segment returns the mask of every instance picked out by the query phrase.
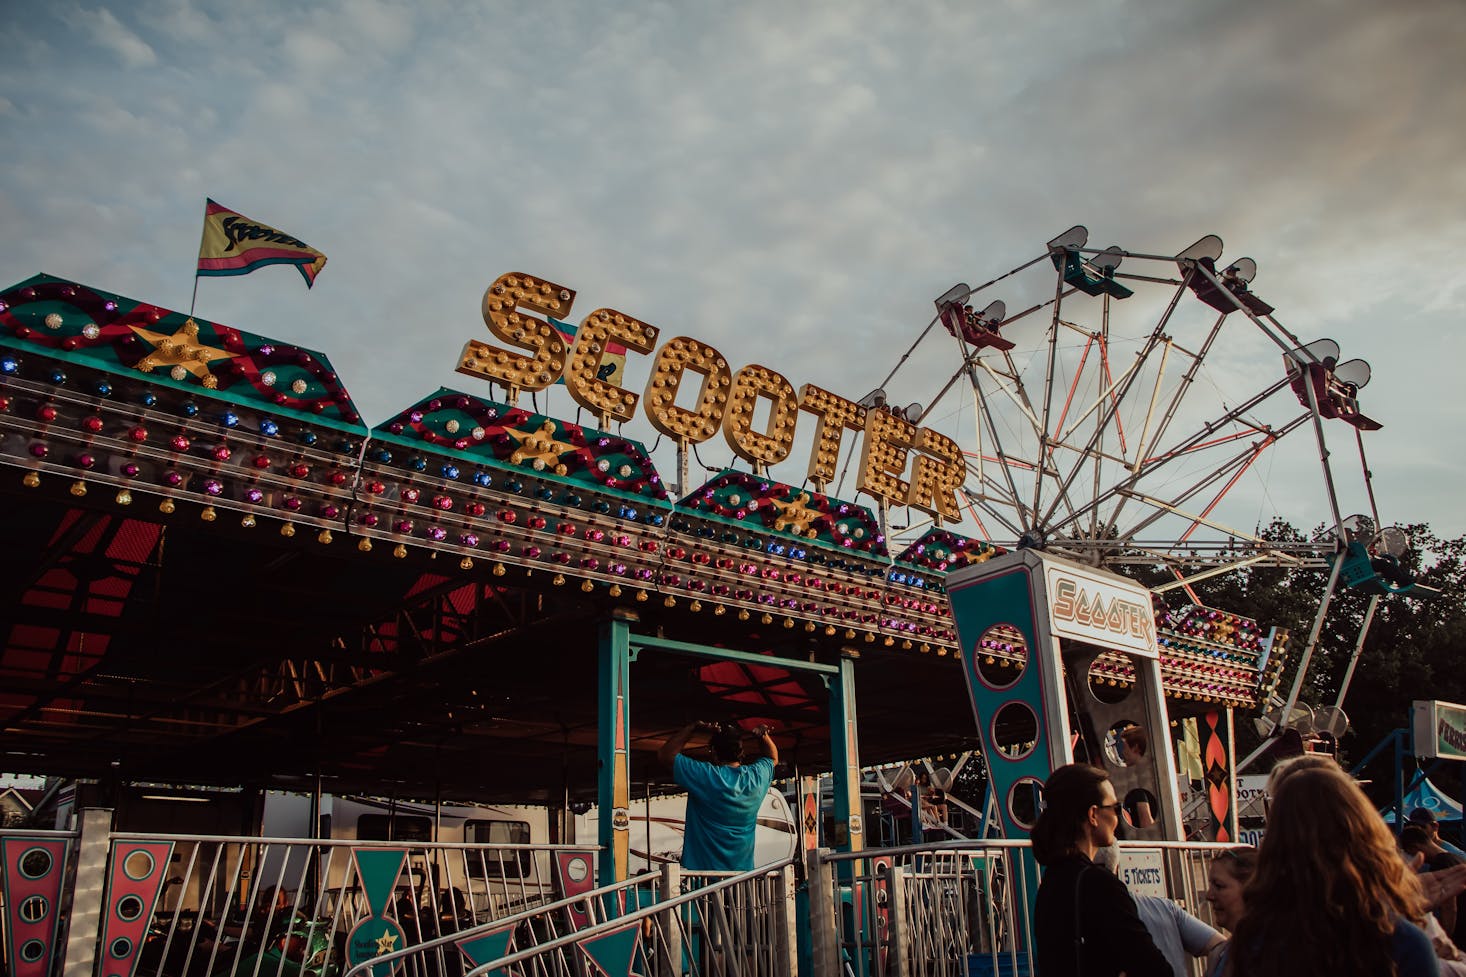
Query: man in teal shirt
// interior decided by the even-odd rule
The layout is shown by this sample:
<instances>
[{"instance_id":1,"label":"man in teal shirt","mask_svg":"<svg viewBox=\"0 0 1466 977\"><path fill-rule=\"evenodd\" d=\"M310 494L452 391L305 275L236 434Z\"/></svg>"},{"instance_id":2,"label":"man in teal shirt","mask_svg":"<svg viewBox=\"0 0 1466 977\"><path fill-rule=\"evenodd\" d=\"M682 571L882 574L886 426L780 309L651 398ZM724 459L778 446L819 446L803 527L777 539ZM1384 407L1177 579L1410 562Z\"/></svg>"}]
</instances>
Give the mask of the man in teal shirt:
<instances>
[{"instance_id":1,"label":"man in teal shirt","mask_svg":"<svg viewBox=\"0 0 1466 977\"><path fill-rule=\"evenodd\" d=\"M764 754L746 765L743 761L742 732L736 725L698 722L686 726L666 742L658 753L662 763L672 769L675 782L688 791L685 834L681 865L687 871L747 871L754 868L756 816L772 781L779 753L766 724L752 731L760 740ZM713 763L682 753L689 739L698 731L708 732Z\"/></svg>"}]
</instances>

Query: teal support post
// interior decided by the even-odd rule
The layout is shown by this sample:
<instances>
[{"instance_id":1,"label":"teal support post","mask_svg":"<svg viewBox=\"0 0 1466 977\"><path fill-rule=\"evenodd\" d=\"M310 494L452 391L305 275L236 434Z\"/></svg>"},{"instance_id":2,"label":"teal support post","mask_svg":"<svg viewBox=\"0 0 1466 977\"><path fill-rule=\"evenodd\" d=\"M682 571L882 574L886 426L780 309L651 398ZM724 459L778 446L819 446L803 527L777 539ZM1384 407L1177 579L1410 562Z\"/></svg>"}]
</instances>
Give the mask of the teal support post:
<instances>
[{"instance_id":1,"label":"teal support post","mask_svg":"<svg viewBox=\"0 0 1466 977\"><path fill-rule=\"evenodd\" d=\"M599 637L598 681L598 807L598 842L601 848L599 882L602 886L625 880L629 873L630 802L629 749L630 724L629 705L630 630L627 621L612 619L602 624Z\"/></svg>"},{"instance_id":2,"label":"teal support post","mask_svg":"<svg viewBox=\"0 0 1466 977\"><path fill-rule=\"evenodd\" d=\"M841 852L864 850L864 829L860 798L860 766L859 762L853 662L848 658L841 658L839 665L839 674L831 684L830 706L832 770L833 776L833 812L835 824L834 847Z\"/></svg>"},{"instance_id":3,"label":"teal support post","mask_svg":"<svg viewBox=\"0 0 1466 977\"><path fill-rule=\"evenodd\" d=\"M860 765L858 751L858 725L856 716L853 660L843 656L839 663L839 673L830 684L831 753L834 830L833 845L839 852L863 851L865 834L860 794ZM855 977L865 977L871 971L867 954L875 947L868 927L867 892L861 878L866 875L863 862L841 861L836 864L835 887L840 894L838 911L843 917L841 925L849 956L847 963Z\"/></svg>"}]
</instances>

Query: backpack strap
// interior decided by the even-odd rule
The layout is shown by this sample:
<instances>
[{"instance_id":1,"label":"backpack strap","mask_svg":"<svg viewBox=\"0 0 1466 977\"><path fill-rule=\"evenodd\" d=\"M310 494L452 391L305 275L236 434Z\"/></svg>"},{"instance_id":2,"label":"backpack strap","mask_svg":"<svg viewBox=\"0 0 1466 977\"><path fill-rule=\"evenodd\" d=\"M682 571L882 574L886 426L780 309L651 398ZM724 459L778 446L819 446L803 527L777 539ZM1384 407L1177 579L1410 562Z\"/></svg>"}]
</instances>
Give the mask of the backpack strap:
<instances>
[{"instance_id":1,"label":"backpack strap","mask_svg":"<svg viewBox=\"0 0 1466 977\"><path fill-rule=\"evenodd\" d=\"M1081 869L1076 879L1075 888L1074 923L1075 959L1075 971L1076 977L1082 977L1085 972L1084 961L1085 940L1083 936L1082 923L1082 885L1084 877L1096 866L1092 863L1088 863Z\"/></svg>"}]
</instances>

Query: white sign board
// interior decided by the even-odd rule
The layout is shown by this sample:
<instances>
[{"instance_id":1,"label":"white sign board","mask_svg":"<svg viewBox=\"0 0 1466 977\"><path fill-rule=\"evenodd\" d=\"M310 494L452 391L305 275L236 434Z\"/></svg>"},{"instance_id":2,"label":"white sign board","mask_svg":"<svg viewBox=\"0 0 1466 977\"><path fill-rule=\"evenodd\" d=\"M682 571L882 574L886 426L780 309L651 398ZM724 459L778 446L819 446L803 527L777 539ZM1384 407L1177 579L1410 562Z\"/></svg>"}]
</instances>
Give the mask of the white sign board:
<instances>
[{"instance_id":1,"label":"white sign board","mask_svg":"<svg viewBox=\"0 0 1466 977\"><path fill-rule=\"evenodd\" d=\"M1466 706L1435 700L1417 700L1412 703L1414 749L1417 757L1466 760Z\"/></svg>"},{"instance_id":2,"label":"white sign board","mask_svg":"<svg viewBox=\"0 0 1466 977\"><path fill-rule=\"evenodd\" d=\"M1127 846L1119 849L1118 876L1134 896L1147 895L1168 899L1163 853L1160 848L1136 848Z\"/></svg>"},{"instance_id":3,"label":"white sign board","mask_svg":"<svg viewBox=\"0 0 1466 977\"><path fill-rule=\"evenodd\" d=\"M1069 564L1062 565L1045 561L1045 578L1050 626L1053 634L1152 658L1158 657L1153 605L1150 592L1141 586L1113 577L1087 571Z\"/></svg>"}]
</instances>

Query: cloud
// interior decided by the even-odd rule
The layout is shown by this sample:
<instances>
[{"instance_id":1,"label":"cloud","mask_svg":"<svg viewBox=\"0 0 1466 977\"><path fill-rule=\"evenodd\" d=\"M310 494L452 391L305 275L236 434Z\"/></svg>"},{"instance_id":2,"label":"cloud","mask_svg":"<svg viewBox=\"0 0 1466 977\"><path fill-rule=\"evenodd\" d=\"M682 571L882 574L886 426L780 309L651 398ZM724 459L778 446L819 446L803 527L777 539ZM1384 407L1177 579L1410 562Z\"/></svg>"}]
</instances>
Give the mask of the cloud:
<instances>
[{"instance_id":1,"label":"cloud","mask_svg":"<svg viewBox=\"0 0 1466 977\"><path fill-rule=\"evenodd\" d=\"M1466 311L1466 232L1447 203L1466 195L1466 134L1448 121L1466 116L1456 52L1466 48L1463 21L1451 3L1338 1L1329 15L1253 0L1210 7L1148 0L1102 0L1084 5L927 3L913 8L857 0L839 5L412 4L375 0L235 4L219 0L142 0L124 14L20 0L27 30L5 25L0 80L10 155L0 181L1 261L17 279L42 268L153 302L186 304L204 194L320 246L332 261L309 294L285 270L204 283L199 300L207 316L328 352L370 421L379 420L439 385L475 386L451 369L466 338L485 338L478 298L496 274L516 270L547 276L580 291L576 316L606 305L716 345L736 367L752 361L854 397L882 381L933 317L932 299L959 280L977 285L1039 257L1034 273L1006 278L991 291L1018 311L1053 295L1043 242L1075 222L1088 225L1095 243L1170 254L1210 232L1259 262L1258 291L1303 341L1327 335L1377 367L1365 402L1388 426L1369 444L1383 483L1400 480L1414 454L1438 458L1458 483L1466 477L1466 432L1433 419L1462 355L1451 337ZM1177 423L1196 424L1280 374L1279 350L1236 316L1211 352ZM1276 448L1270 492L1246 499L1246 523L1270 500L1316 516L1318 458L1304 431ZM893 400L931 402L956 369L955 343L941 331L917 347L890 384ZM1163 313L1172 289L1153 285L1110 308L1117 370ZM1444 475L1394 495L1448 529L1461 521ZM1042 377L1047 310L1013 324L1017 365ZM1181 347L1200 340L1212 321L1191 298L1167 328ZM971 439L972 408L949 395L940 422ZM1098 303L1068 307L1081 326L1098 328ZM640 420L626 434L655 439Z\"/></svg>"},{"instance_id":2,"label":"cloud","mask_svg":"<svg viewBox=\"0 0 1466 977\"><path fill-rule=\"evenodd\" d=\"M152 47L139 35L121 23L105 6L89 10L77 7L64 15L69 25L84 32L99 46L114 53L126 68L149 68L158 65L158 58Z\"/></svg>"}]
</instances>

